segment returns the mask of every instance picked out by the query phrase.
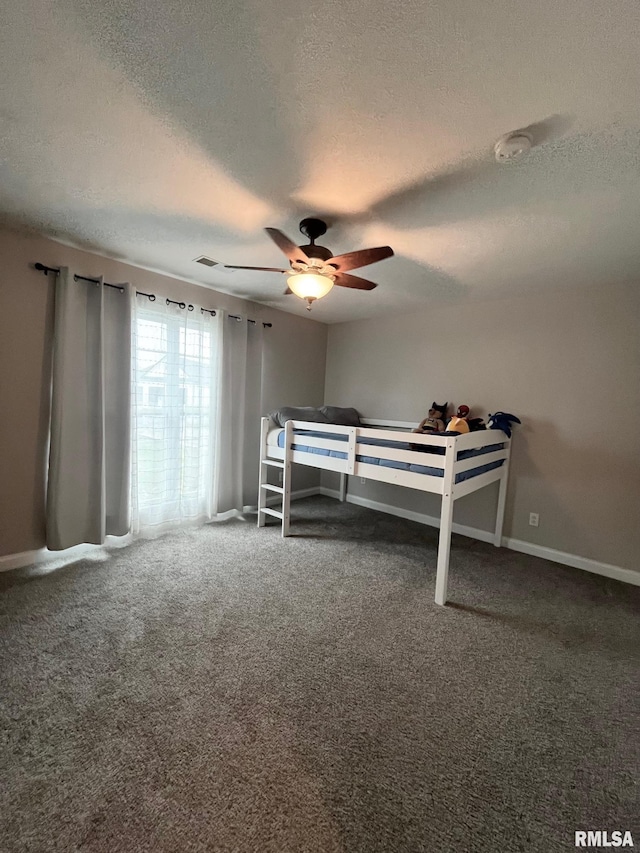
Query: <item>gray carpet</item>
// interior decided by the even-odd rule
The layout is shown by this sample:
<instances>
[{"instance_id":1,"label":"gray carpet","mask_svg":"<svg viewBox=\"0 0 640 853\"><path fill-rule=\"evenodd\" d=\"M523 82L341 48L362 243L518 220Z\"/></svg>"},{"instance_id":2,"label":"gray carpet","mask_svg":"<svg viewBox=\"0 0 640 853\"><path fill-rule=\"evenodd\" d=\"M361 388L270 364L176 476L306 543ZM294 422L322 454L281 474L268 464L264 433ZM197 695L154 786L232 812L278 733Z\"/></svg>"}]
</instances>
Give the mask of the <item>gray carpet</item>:
<instances>
[{"instance_id":1,"label":"gray carpet","mask_svg":"<svg viewBox=\"0 0 640 853\"><path fill-rule=\"evenodd\" d=\"M106 560L86 560L52 571L42 567L0 575L2 609L3 801L0 817L2 851L365 851L445 852L573 851L575 829L630 829L640 845L638 704L633 682L638 673L640 589L456 536L452 547L450 596L456 604L441 609L433 603L437 530L324 498L313 498L294 504L292 538L282 541L277 526L258 530L253 519L229 521L112 551Z\"/></svg>"}]
</instances>

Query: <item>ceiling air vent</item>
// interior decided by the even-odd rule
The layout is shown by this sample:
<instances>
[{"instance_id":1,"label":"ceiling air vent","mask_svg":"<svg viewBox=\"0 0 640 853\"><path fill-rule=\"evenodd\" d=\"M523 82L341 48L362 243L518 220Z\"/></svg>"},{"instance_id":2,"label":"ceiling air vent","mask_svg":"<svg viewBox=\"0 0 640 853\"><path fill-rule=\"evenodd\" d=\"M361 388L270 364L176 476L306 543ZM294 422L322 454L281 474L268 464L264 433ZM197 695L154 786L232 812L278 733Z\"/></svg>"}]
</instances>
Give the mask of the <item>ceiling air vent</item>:
<instances>
[{"instance_id":1,"label":"ceiling air vent","mask_svg":"<svg viewBox=\"0 0 640 853\"><path fill-rule=\"evenodd\" d=\"M209 267L213 267L220 264L219 262L213 259L203 255L194 259L196 263L200 263L201 264Z\"/></svg>"}]
</instances>

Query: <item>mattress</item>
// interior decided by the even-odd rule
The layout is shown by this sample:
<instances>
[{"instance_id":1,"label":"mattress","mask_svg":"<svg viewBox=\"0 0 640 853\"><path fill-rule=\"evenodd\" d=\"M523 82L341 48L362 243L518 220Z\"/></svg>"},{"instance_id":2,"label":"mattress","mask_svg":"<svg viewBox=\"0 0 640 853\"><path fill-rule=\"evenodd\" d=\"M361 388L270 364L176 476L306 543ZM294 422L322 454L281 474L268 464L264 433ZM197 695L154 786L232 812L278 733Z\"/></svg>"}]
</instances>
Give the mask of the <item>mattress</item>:
<instances>
[{"instance_id":1,"label":"mattress","mask_svg":"<svg viewBox=\"0 0 640 853\"><path fill-rule=\"evenodd\" d=\"M438 477L444 477L444 469L436 467L370 456L366 455L366 446L387 447L398 449L413 450L409 443L377 438L358 438L356 460L360 462L387 467ZM349 437L344 434L335 434L310 430L295 430L293 434L297 437L293 445L294 450L307 453L344 459L349 455L345 452L304 445L304 436L347 442ZM498 460L458 473L454 482L459 483L499 467L503 464L504 460ZM462 450L457 453L457 460L462 460L504 449L504 443L496 443L478 448ZM267 445L284 448L284 428L274 428L267 434ZM425 454L444 455L446 449L442 446L433 446L425 445Z\"/></svg>"}]
</instances>

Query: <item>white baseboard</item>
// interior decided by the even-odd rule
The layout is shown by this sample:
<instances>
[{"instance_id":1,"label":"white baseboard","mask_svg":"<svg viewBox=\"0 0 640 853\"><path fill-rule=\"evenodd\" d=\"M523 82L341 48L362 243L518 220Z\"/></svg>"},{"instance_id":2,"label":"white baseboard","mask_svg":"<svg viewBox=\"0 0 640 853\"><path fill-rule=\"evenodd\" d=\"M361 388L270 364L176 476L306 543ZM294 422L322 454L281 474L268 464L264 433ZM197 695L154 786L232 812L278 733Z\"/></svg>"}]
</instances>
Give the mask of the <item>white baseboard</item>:
<instances>
[{"instance_id":1,"label":"white baseboard","mask_svg":"<svg viewBox=\"0 0 640 853\"><path fill-rule=\"evenodd\" d=\"M504 537L502 541L503 545L513 550L538 557L620 581L640 586L640 572L635 571L614 565L604 563L517 539Z\"/></svg>"},{"instance_id":2,"label":"white baseboard","mask_svg":"<svg viewBox=\"0 0 640 853\"><path fill-rule=\"evenodd\" d=\"M309 487L305 489L296 490L291 492L291 499L296 500L304 498L321 494L321 486L316 486L314 487Z\"/></svg>"},{"instance_id":3,"label":"white baseboard","mask_svg":"<svg viewBox=\"0 0 640 853\"><path fill-rule=\"evenodd\" d=\"M603 563L583 557L510 537L503 537L501 546L520 552L631 584L640 586L640 572L631 570L610 564ZM400 508L358 496L348 494L346 500L354 504L438 528L440 527L440 518ZM453 532L488 543L493 543L493 533L459 524L453 522L452 527ZM339 491L322 487L319 494L339 499Z\"/></svg>"},{"instance_id":4,"label":"white baseboard","mask_svg":"<svg viewBox=\"0 0 640 853\"><path fill-rule=\"evenodd\" d=\"M0 556L0 572L7 571L36 563L42 561L41 554L46 553L46 549L38 549L4 556Z\"/></svg>"},{"instance_id":5,"label":"white baseboard","mask_svg":"<svg viewBox=\"0 0 640 853\"><path fill-rule=\"evenodd\" d=\"M0 572L7 571L31 565L46 563L53 561L64 563L82 558L100 551L103 546L91 544L83 544L59 551L53 551L43 548L0 557Z\"/></svg>"},{"instance_id":6,"label":"white baseboard","mask_svg":"<svg viewBox=\"0 0 640 853\"><path fill-rule=\"evenodd\" d=\"M503 537L502 542L503 546L516 551L631 584L640 586L640 572L593 560L576 555L510 537ZM99 545L79 545L64 551L50 551L45 548L0 557L0 572L35 564L47 563L58 560L63 563L96 553L103 547ZM435 517L354 495L347 494L347 502L437 528L440 526L440 519ZM455 523L452 526L452 532L489 543L494 540L491 532ZM339 491L322 487L311 487L292 492L291 499L296 500L320 494L339 500ZM279 502L280 498L276 496L268 498L268 504ZM245 511L256 511L258 507L244 507ZM121 538L118 543L124 544Z\"/></svg>"},{"instance_id":7,"label":"white baseboard","mask_svg":"<svg viewBox=\"0 0 640 853\"><path fill-rule=\"evenodd\" d=\"M37 549L4 556L0 556L0 572L3 572L27 566L58 561L62 564L100 552L102 545L82 544L62 551L51 551L46 548ZM320 494L320 487L311 487L291 492L291 499L296 500ZM107 545L117 544L121 546L133 540L132 537L108 537ZM243 511L248 512L257 511L257 506L243 507ZM277 503L280 499L277 495L268 499L268 503ZM221 517L223 521L225 516L231 517L238 512L234 510Z\"/></svg>"},{"instance_id":8,"label":"white baseboard","mask_svg":"<svg viewBox=\"0 0 640 853\"><path fill-rule=\"evenodd\" d=\"M291 500L293 501L308 497L314 496L320 494L320 486L297 490L291 492ZM266 503L268 506L279 503L281 502L282 498L276 494L267 498ZM242 508L244 513L257 513L257 505L246 505Z\"/></svg>"},{"instance_id":9,"label":"white baseboard","mask_svg":"<svg viewBox=\"0 0 640 853\"><path fill-rule=\"evenodd\" d=\"M440 528L440 519L423 513L407 510L372 500L356 495L347 494L346 500L351 503L430 526ZM493 534L489 532L454 523L452 525L453 532L486 542L493 542ZM339 499L339 491L321 487L320 493L326 496Z\"/></svg>"}]
</instances>

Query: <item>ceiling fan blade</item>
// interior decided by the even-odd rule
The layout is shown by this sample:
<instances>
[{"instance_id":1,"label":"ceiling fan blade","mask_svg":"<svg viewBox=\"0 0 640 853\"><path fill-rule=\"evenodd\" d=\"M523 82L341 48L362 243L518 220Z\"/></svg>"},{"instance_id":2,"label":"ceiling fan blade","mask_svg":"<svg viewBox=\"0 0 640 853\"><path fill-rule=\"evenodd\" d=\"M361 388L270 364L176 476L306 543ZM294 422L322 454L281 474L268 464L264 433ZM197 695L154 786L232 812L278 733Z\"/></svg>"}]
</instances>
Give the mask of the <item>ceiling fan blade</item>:
<instances>
[{"instance_id":1,"label":"ceiling fan blade","mask_svg":"<svg viewBox=\"0 0 640 853\"><path fill-rule=\"evenodd\" d=\"M367 209L356 213L334 216L334 220L355 224L378 220L390 223L395 227L413 229L456 221L469 217L471 210L477 215L478 211L475 205L493 205L504 203L501 188L504 184L513 185L516 171L497 163L489 145L485 149L466 156L459 162L434 173L426 175L374 201ZM531 137L533 149L565 136L574 122L574 117L567 114L555 114L519 129ZM488 192L487 187L494 189L494 193Z\"/></svg>"},{"instance_id":2,"label":"ceiling fan blade","mask_svg":"<svg viewBox=\"0 0 640 853\"><path fill-rule=\"evenodd\" d=\"M377 284L365 279L346 273L338 273L334 281L334 285L363 290L372 290L377 287Z\"/></svg>"},{"instance_id":3,"label":"ceiling fan blade","mask_svg":"<svg viewBox=\"0 0 640 853\"><path fill-rule=\"evenodd\" d=\"M263 267L245 266L229 265L225 264L224 267L227 269L254 270L259 271L271 271L281 273L290 273L292 270L284 270L280 268L269 268Z\"/></svg>"},{"instance_id":4,"label":"ceiling fan blade","mask_svg":"<svg viewBox=\"0 0 640 853\"><path fill-rule=\"evenodd\" d=\"M305 263L310 263L309 259L304 252L289 239L284 233L277 229L273 228L265 228L266 232L291 262L298 261Z\"/></svg>"},{"instance_id":5,"label":"ceiling fan blade","mask_svg":"<svg viewBox=\"0 0 640 853\"><path fill-rule=\"evenodd\" d=\"M377 262L394 255L393 250L388 246L359 250L328 259L328 263L340 272L363 267Z\"/></svg>"}]
</instances>

